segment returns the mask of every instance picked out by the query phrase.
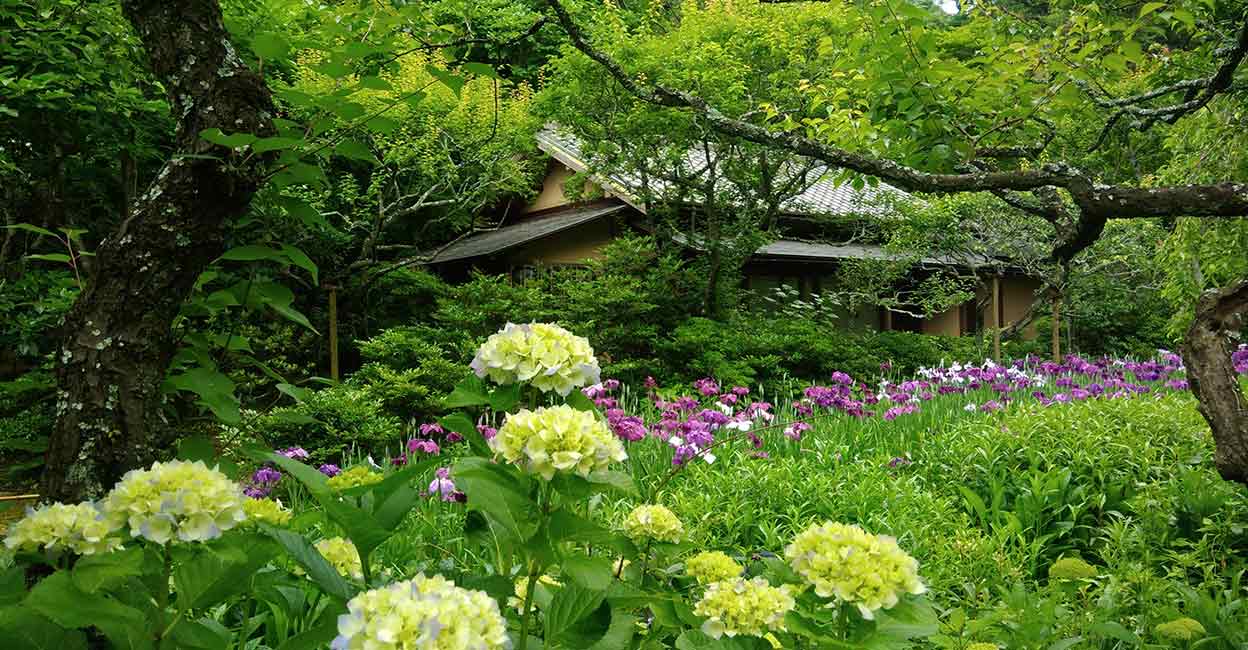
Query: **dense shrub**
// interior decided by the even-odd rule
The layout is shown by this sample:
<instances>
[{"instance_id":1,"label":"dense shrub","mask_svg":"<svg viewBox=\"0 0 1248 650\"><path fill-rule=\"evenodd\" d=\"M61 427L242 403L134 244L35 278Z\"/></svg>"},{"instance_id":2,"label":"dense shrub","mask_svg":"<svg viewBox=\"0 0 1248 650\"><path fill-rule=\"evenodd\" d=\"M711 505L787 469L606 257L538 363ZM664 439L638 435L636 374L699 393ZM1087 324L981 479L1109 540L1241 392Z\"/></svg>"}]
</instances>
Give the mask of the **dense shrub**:
<instances>
[{"instance_id":1,"label":"dense shrub","mask_svg":"<svg viewBox=\"0 0 1248 650\"><path fill-rule=\"evenodd\" d=\"M367 362L349 378L349 382L383 405L387 412L404 420L421 419L441 413L444 398L465 374L463 358L467 351L461 343L447 340L443 335L443 344L452 350L449 354L444 347L437 344L438 331L427 327L404 327L387 330L375 338L359 343L361 357Z\"/></svg>"},{"instance_id":2,"label":"dense shrub","mask_svg":"<svg viewBox=\"0 0 1248 650\"><path fill-rule=\"evenodd\" d=\"M351 385L344 384L323 390L311 392L304 400L293 406L280 408L258 417L249 427L256 436L275 448L298 446L308 450L315 462L339 461L346 452L356 449L364 453L380 452L397 449L401 442L403 429L399 419L385 412L381 400L367 390Z\"/></svg>"},{"instance_id":3,"label":"dense shrub","mask_svg":"<svg viewBox=\"0 0 1248 650\"><path fill-rule=\"evenodd\" d=\"M695 317L676 327L667 339L656 344L662 364L656 364L652 375L674 382L687 382L702 376L712 376L729 383L771 383L788 378L825 380L832 372L843 371L861 380L873 381L882 374L882 364L888 364L894 374L910 375L920 368L957 362L978 361L984 358L981 340L971 337L930 336L905 332L848 332L818 321L787 318L735 318L726 323Z\"/></svg>"},{"instance_id":4,"label":"dense shrub","mask_svg":"<svg viewBox=\"0 0 1248 650\"><path fill-rule=\"evenodd\" d=\"M23 365L32 365L36 359L51 351L54 341L52 333L77 296L78 286L70 272L59 270L31 269L13 280L0 278L0 378L4 377L5 365L19 362Z\"/></svg>"}]
</instances>

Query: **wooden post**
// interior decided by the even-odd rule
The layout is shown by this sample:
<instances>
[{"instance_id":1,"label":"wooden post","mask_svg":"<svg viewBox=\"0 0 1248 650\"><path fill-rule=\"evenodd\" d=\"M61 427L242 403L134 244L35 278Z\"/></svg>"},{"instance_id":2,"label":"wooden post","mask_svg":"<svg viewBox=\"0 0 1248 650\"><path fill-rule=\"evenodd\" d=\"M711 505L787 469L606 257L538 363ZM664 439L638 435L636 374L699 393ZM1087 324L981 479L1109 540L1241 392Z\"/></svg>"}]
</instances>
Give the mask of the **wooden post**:
<instances>
[{"instance_id":1,"label":"wooden post","mask_svg":"<svg viewBox=\"0 0 1248 650\"><path fill-rule=\"evenodd\" d=\"M991 303L992 315L991 323L993 335L993 359L997 362L1001 362L1001 330L1002 326L1001 319L1000 296L1000 276L994 275L992 279L992 299Z\"/></svg>"},{"instance_id":2,"label":"wooden post","mask_svg":"<svg viewBox=\"0 0 1248 650\"><path fill-rule=\"evenodd\" d=\"M330 376L335 381L339 380L338 330L337 311L336 286L332 285L327 285L329 292L329 343L330 365Z\"/></svg>"},{"instance_id":3,"label":"wooden post","mask_svg":"<svg viewBox=\"0 0 1248 650\"><path fill-rule=\"evenodd\" d=\"M882 329L885 331L890 331L893 329L892 316L892 312L890 308L885 307L883 313L883 325Z\"/></svg>"},{"instance_id":4,"label":"wooden post","mask_svg":"<svg viewBox=\"0 0 1248 650\"><path fill-rule=\"evenodd\" d=\"M1061 342L1060 338L1061 310L1062 297L1059 291L1053 290L1052 307L1051 342L1052 361L1056 363L1061 363Z\"/></svg>"}]
</instances>

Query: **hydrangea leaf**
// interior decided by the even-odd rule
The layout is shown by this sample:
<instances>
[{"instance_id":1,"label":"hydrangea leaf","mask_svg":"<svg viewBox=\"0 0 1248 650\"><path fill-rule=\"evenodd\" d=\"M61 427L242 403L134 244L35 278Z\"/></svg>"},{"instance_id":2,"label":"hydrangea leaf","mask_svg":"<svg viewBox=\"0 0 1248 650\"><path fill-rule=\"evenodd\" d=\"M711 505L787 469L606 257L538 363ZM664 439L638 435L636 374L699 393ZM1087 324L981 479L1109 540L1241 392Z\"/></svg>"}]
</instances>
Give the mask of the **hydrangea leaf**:
<instances>
[{"instance_id":1,"label":"hydrangea leaf","mask_svg":"<svg viewBox=\"0 0 1248 650\"><path fill-rule=\"evenodd\" d=\"M23 604L63 627L77 629L98 626L105 621L113 622L105 632L111 637L120 635L120 627L141 627L145 625L146 619L142 612L104 595L87 593L74 585L70 573L66 571L59 571L35 584ZM125 647L129 644L119 644Z\"/></svg>"},{"instance_id":2,"label":"hydrangea leaf","mask_svg":"<svg viewBox=\"0 0 1248 650\"><path fill-rule=\"evenodd\" d=\"M482 458L465 458L456 463L452 472L457 485L468 495L468 508L480 511L501 527L509 536L518 541L527 540L536 531L536 507L529 499L523 480L503 466L492 463Z\"/></svg>"},{"instance_id":3,"label":"hydrangea leaf","mask_svg":"<svg viewBox=\"0 0 1248 650\"><path fill-rule=\"evenodd\" d=\"M474 374L470 373L467 377L455 386L445 403L446 408L459 408L482 405L490 402L489 397L486 392L484 382Z\"/></svg>"},{"instance_id":4,"label":"hydrangea leaf","mask_svg":"<svg viewBox=\"0 0 1248 650\"><path fill-rule=\"evenodd\" d=\"M88 593L94 593L102 589L107 589L122 583L130 578L140 576L144 573L144 553L142 548L136 546L124 550L81 557L74 565L71 577L76 587Z\"/></svg>"},{"instance_id":5,"label":"hydrangea leaf","mask_svg":"<svg viewBox=\"0 0 1248 650\"><path fill-rule=\"evenodd\" d=\"M331 616L315 626L289 638L280 646L277 650L318 650L327 646L338 634L336 617ZM332 613L332 609L326 611Z\"/></svg>"},{"instance_id":6,"label":"hydrangea leaf","mask_svg":"<svg viewBox=\"0 0 1248 650\"><path fill-rule=\"evenodd\" d=\"M287 550L291 557L305 569L309 577L327 594L345 602L355 595L355 590L319 552L312 543L299 534L286 530L261 525L262 529Z\"/></svg>"},{"instance_id":7,"label":"hydrangea leaf","mask_svg":"<svg viewBox=\"0 0 1248 650\"><path fill-rule=\"evenodd\" d=\"M602 557L588 557L578 553L564 557L561 567L563 573L577 584L588 589L599 591L607 589L613 578L611 561Z\"/></svg>"},{"instance_id":8,"label":"hydrangea leaf","mask_svg":"<svg viewBox=\"0 0 1248 650\"><path fill-rule=\"evenodd\" d=\"M80 630L62 628L30 608L16 606L0 608L0 647L11 648L27 648L31 650L86 650L86 635Z\"/></svg>"},{"instance_id":9,"label":"hydrangea leaf","mask_svg":"<svg viewBox=\"0 0 1248 650\"><path fill-rule=\"evenodd\" d=\"M25 581L25 569L19 565L15 565L0 575L0 607L15 604L21 601L26 594Z\"/></svg>"},{"instance_id":10,"label":"hydrangea leaf","mask_svg":"<svg viewBox=\"0 0 1248 650\"><path fill-rule=\"evenodd\" d=\"M179 622L170 633L170 637L177 642L178 647L194 650L212 650L229 647L233 640L233 635L230 630L217 621L206 617L196 620L184 620Z\"/></svg>"},{"instance_id":11,"label":"hydrangea leaf","mask_svg":"<svg viewBox=\"0 0 1248 650\"><path fill-rule=\"evenodd\" d=\"M557 642L574 647L587 647L602 637L609 627L611 618L611 608L605 601L605 590L597 590L589 589L573 583L567 583L555 595L545 615L545 638L548 643Z\"/></svg>"},{"instance_id":12,"label":"hydrangea leaf","mask_svg":"<svg viewBox=\"0 0 1248 650\"><path fill-rule=\"evenodd\" d=\"M217 543L208 548L197 549L193 556L178 563L173 575L177 591L177 604L180 611L198 610L222 602L228 597L246 590L250 585L250 577L277 554L277 548L270 539L257 534L233 534L223 538Z\"/></svg>"}]
</instances>

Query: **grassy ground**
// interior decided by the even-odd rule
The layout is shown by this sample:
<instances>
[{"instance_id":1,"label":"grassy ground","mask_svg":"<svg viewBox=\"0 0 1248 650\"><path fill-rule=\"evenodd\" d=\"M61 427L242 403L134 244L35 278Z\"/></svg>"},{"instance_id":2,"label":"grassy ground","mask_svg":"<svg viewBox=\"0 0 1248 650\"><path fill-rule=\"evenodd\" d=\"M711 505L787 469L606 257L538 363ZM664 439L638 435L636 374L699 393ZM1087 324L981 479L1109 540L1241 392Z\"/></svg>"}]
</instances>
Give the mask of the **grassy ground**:
<instances>
[{"instance_id":1,"label":"grassy ground","mask_svg":"<svg viewBox=\"0 0 1248 650\"><path fill-rule=\"evenodd\" d=\"M799 443L778 435L767 435L762 459L746 441L718 448L714 464L696 460L673 473L671 446L653 437L630 445L630 466L647 502L665 503L682 519L696 549L720 549L740 557L782 552L785 542L810 523L828 520L859 524L871 532L891 535L921 562L921 572L943 614L946 629L936 643L958 649L974 641L991 641L1010 647L1045 647L1070 638L1103 648L1158 643L1155 626L1183 615L1199 620L1210 635L1201 647L1243 648L1248 639L1248 592L1240 580L1248 559L1248 495L1242 487L1223 482L1212 469L1209 431L1185 391L1059 404L1019 403L993 413L967 412L953 402L926 404L920 414L891 422L843 417L815 419ZM410 529L383 548L383 558L398 574L426 570L479 572L495 570L490 555L464 539L462 506L432 502L408 521ZM1096 574L1076 581L1050 580L1049 569L1058 559L1079 557L1093 565ZM595 515L605 524L616 524L635 502L606 499L594 504Z\"/></svg>"}]
</instances>

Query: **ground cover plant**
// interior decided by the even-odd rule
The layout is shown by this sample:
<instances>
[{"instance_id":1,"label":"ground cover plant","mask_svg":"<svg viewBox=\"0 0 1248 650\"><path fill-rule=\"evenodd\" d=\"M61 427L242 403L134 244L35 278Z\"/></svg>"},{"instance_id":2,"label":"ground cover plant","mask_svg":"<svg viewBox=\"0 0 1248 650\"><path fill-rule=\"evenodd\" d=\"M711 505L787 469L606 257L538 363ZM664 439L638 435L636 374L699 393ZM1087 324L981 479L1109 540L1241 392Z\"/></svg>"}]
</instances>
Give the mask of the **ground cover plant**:
<instances>
[{"instance_id":1,"label":"ground cover plant","mask_svg":"<svg viewBox=\"0 0 1248 650\"><path fill-rule=\"evenodd\" d=\"M244 444L234 457L252 459L240 482L205 441L185 440L177 458L130 472L99 502L41 506L9 529L0 603L0 637L14 647L113 647L277 648L665 648L872 647L1011 648L1184 646L1239 648L1248 640L1243 574L1248 546L1248 497L1213 471L1208 427L1195 411L1178 356L1164 352L1156 359L956 364L865 385L840 372L823 384L768 388L719 385L712 377L681 387L629 386L605 379L588 341L552 324L508 325L477 350L470 374L445 400L452 412L418 427L400 450L358 448L326 461L297 446L274 451ZM1239 347L1232 362L1248 374L1248 349Z\"/></svg>"}]
</instances>

